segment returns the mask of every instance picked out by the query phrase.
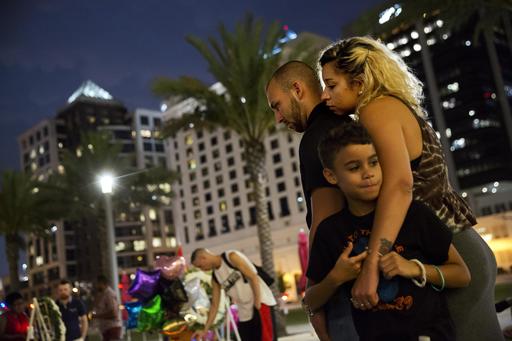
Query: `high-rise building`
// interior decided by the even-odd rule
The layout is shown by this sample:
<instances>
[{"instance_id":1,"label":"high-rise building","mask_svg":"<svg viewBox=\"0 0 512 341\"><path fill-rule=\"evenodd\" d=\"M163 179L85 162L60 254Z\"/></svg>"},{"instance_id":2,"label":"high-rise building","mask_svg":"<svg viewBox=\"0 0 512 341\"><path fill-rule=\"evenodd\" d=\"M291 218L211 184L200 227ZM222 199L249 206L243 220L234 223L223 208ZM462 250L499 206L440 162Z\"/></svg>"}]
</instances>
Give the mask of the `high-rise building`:
<instances>
[{"instance_id":1,"label":"high-rise building","mask_svg":"<svg viewBox=\"0 0 512 341\"><path fill-rule=\"evenodd\" d=\"M120 102L114 99L109 93L92 82L88 80L70 97L65 107L59 110L55 118L45 120L20 135L18 139L21 153L21 168L32 173L43 181L51 172L62 172L64 168L59 164L62 150L67 150L79 154L82 133L96 131L111 131L113 142L122 144L121 156L130 157L134 166L141 170L156 165L165 165L165 148L159 134L162 113L138 108L133 114ZM76 282L90 282L99 274L100 254L97 250L101 237L94 228L84 228L84 224L78 224L66 221L60 221L49 227L50 238L40 238L36 236L28 236L28 280L31 295L44 295L50 293L55 283L61 278L66 278ZM144 207L131 209L127 212L114 212L116 247L119 270L132 275L138 268L149 268L157 255L173 253L176 245L171 211L168 207L157 208Z\"/></svg>"},{"instance_id":2,"label":"high-rise building","mask_svg":"<svg viewBox=\"0 0 512 341\"><path fill-rule=\"evenodd\" d=\"M398 3L385 2L344 28L344 36L369 34L379 39L402 57L424 84L425 104L431 123L438 132L448 157L452 182L462 195L467 198L477 214L489 214L495 211L492 195L502 193L512 194L512 118L511 109L512 99L512 13L506 13L490 27L485 25L479 35L477 41L473 40L479 18L477 14L461 26L454 27L451 23L456 18L445 18L439 10L413 13L413 6L407 7ZM512 200L502 202L508 209L512 209Z\"/></svg>"}]
</instances>

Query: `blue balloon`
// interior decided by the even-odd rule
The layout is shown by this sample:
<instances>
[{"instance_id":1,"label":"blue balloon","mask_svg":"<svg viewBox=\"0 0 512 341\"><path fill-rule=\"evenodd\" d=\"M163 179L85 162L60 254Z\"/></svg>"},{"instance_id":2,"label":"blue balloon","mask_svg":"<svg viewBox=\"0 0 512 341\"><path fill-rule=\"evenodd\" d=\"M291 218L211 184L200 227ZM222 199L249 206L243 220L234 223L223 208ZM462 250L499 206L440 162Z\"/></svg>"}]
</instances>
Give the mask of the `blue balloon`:
<instances>
[{"instance_id":1,"label":"blue balloon","mask_svg":"<svg viewBox=\"0 0 512 341\"><path fill-rule=\"evenodd\" d=\"M132 329L137 328L137 325L138 317L141 311L142 307L142 303L138 301L134 301L136 302L129 302L124 304L126 311L127 309L128 315L128 319L126 322L126 328L128 329Z\"/></svg>"}]
</instances>

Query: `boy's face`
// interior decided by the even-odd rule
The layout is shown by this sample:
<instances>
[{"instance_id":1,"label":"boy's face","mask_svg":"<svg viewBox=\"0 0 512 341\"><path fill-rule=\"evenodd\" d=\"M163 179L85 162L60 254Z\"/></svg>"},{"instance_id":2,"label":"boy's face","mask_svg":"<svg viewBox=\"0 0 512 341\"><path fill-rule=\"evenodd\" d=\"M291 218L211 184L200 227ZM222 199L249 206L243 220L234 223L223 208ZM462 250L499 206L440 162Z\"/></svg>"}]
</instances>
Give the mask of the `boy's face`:
<instances>
[{"instance_id":1,"label":"boy's face","mask_svg":"<svg viewBox=\"0 0 512 341\"><path fill-rule=\"evenodd\" d=\"M334 161L333 169L324 169L324 175L329 182L338 186L349 200L366 201L372 201L377 199L380 189L382 181L382 174L380 165L374 148L372 144L353 144L342 148L337 154Z\"/></svg>"}]
</instances>

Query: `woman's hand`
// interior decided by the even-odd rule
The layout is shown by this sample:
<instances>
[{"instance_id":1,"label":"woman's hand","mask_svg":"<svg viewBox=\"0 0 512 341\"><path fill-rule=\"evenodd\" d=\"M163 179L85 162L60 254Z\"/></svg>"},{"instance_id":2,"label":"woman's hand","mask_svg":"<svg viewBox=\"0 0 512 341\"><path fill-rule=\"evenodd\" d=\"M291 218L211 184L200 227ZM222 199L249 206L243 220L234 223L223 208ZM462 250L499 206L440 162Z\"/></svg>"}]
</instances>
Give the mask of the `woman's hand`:
<instances>
[{"instance_id":1,"label":"woman's hand","mask_svg":"<svg viewBox=\"0 0 512 341\"><path fill-rule=\"evenodd\" d=\"M379 260L377 254L370 254L363 263L363 267L352 288L352 301L355 307L363 310L370 309L378 304L379 298L377 292L377 288L379 280L379 269L378 264Z\"/></svg>"},{"instance_id":2,"label":"woman's hand","mask_svg":"<svg viewBox=\"0 0 512 341\"><path fill-rule=\"evenodd\" d=\"M390 279L395 276L400 276L406 278L415 278L421 276L421 270L417 264L406 259L401 256L397 253L393 251L381 257L379 261L379 269L384 273L385 278Z\"/></svg>"}]
</instances>

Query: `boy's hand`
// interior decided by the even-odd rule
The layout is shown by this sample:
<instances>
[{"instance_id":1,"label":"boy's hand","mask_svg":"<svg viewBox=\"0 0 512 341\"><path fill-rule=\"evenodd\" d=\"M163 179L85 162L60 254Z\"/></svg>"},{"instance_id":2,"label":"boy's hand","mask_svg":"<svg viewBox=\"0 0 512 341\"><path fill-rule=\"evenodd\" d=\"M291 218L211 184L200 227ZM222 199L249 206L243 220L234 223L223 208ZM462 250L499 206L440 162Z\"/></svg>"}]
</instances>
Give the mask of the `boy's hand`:
<instances>
[{"instance_id":1,"label":"boy's hand","mask_svg":"<svg viewBox=\"0 0 512 341\"><path fill-rule=\"evenodd\" d=\"M367 256L367 251L365 251L360 254L356 256L350 257L349 256L353 249L353 245L350 241L347 246L344 250L338 259L335 265L328 275L334 281L336 285L340 285L348 281L356 278L361 270L362 262Z\"/></svg>"},{"instance_id":2,"label":"boy's hand","mask_svg":"<svg viewBox=\"0 0 512 341\"><path fill-rule=\"evenodd\" d=\"M408 260L404 258L395 252L393 251L381 257L379 261L379 269L384 273L385 278L389 279L397 275L402 277L409 278L415 278L421 276L421 270L417 264Z\"/></svg>"}]
</instances>

